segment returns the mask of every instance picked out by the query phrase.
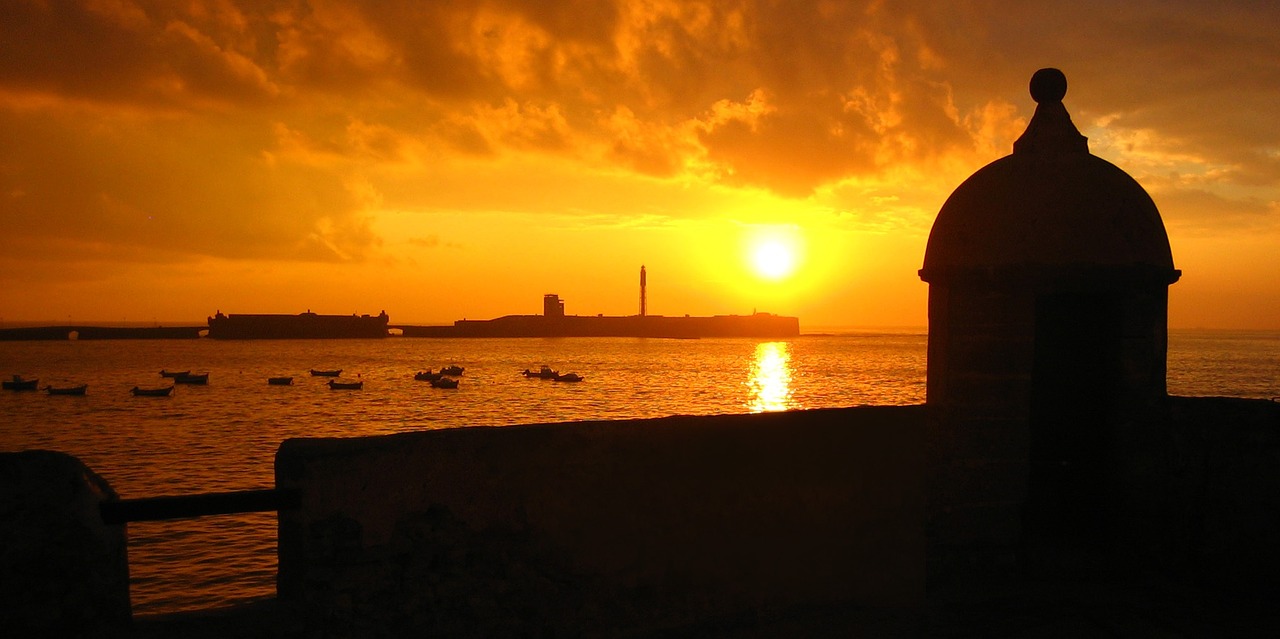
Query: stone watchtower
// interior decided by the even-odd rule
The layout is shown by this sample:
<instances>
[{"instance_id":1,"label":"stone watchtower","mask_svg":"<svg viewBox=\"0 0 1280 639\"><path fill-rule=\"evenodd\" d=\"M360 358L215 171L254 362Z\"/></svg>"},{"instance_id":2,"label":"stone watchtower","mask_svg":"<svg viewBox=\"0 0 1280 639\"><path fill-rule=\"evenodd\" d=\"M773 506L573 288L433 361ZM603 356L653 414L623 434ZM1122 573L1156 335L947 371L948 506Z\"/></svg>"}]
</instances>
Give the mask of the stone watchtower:
<instances>
[{"instance_id":1,"label":"stone watchtower","mask_svg":"<svg viewBox=\"0 0 1280 639\"><path fill-rule=\"evenodd\" d=\"M1131 454L1156 426L1166 395L1167 289L1179 278L1158 209L1143 188L1124 171L1092 154L1062 103L1067 88L1065 76L1057 69L1041 69L1030 80L1031 95L1039 105L1024 134L1015 142L1012 154L988 164L962 183L942 206L931 232L920 277L930 285L927 402L932 412L930 534L938 560L975 561L972 550L981 547L987 561L1034 564L1052 555L1058 563L1113 553L1125 535L1126 479L1142 461Z\"/></svg>"}]
</instances>

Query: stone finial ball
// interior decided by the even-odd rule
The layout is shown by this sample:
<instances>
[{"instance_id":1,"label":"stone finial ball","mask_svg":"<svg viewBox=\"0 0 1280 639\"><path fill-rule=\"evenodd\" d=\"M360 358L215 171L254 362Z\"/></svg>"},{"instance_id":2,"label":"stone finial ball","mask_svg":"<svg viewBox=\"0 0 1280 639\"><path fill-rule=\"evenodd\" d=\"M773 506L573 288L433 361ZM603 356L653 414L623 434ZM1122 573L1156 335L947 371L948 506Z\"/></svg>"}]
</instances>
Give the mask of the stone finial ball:
<instances>
[{"instance_id":1,"label":"stone finial ball","mask_svg":"<svg viewBox=\"0 0 1280 639\"><path fill-rule=\"evenodd\" d=\"M1043 68L1034 73L1030 81L1030 94L1037 103L1060 102L1065 95L1067 88L1067 81L1064 73L1056 68Z\"/></svg>"}]
</instances>

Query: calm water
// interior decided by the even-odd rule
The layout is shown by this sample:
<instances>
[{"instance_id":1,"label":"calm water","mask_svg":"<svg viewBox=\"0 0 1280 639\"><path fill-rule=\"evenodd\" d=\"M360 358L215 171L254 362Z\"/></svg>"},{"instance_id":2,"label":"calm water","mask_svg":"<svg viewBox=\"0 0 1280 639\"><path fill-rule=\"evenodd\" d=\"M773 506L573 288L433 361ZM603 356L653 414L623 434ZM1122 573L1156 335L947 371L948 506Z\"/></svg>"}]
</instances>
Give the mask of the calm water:
<instances>
[{"instance_id":1,"label":"calm water","mask_svg":"<svg viewBox=\"0 0 1280 639\"><path fill-rule=\"evenodd\" d=\"M0 342L0 375L20 374L57 385L90 384L85 398L9 392L0 396L0 451L45 448L68 452L88 463L125 498L272 487L272 457L280 442L289 437L370 435L440 428L575 420L658 417L676 414L714 414L878 404L912 404L924 401L926 336L922 332L808 336L786 341L618 339L425 340L421 339L218 342L214 341ZM223 605L274 594L275 518L272 513L129 524L130 564L136 615ZM1168 387L1176 395L1280 396L1280 333L1188 332L1171 336ZM134 398L128 391L134 386L163 386L159 369L209 371L209 386L179 386L171 398ZM458 390L435 389L411 378L417 370L458 364L467 368ZM310 368L342 368L344 378L364 380L363 391L330 391L323 380L306 375ZM545 363L563 372L576 371L587 379L576 385L526 379L518 373ZM267 386L268 376L294 375L294 386Z\"/></svg>"}]
</instances>

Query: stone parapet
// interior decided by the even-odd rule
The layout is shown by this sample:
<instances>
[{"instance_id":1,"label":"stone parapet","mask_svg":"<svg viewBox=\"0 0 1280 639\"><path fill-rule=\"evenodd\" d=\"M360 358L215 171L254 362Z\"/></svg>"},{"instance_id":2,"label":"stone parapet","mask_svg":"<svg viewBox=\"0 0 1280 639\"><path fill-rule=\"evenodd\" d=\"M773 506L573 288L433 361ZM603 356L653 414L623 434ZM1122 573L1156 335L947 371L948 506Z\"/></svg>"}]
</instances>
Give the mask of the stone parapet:
<instances>
[{"instance_id":1,"label":"stone parapet","mask_svg":"<svg viewBox=\"0 0 1280 639\"><path fill-rule=\"evenodd\" d=\"M366 631L430 633L446 636L543 633L564 634L661 630L819 606L898 609L921 604L924 593L924 406L802 411L786 413L456 429L373 438L286 441L277 456L278 487L301 490L302 508L281 513L279 593L283 604L331 633L357 635Z\"/></svg>"}]
</instances>

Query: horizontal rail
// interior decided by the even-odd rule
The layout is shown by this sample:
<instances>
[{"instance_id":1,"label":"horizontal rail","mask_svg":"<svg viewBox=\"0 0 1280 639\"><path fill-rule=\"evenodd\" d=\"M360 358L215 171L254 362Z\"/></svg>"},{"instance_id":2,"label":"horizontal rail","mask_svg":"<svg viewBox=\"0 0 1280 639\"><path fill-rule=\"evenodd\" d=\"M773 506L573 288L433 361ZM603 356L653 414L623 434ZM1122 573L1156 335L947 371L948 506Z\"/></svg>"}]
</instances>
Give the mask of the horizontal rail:
<instances>
[{"instance_id":1,"label":"horizontal rail","mask_svg":"<svg viewBox=\"0 0 1280 639\"><path fill-rule=\"evenodd\" d=\"M192 518L202 516L286 510L300 507L301 495L297 489L266 489L178 496L166 496L101 502L100 513L105 524L115 525L131 522Z\"/></svg>"}]
</instances>

